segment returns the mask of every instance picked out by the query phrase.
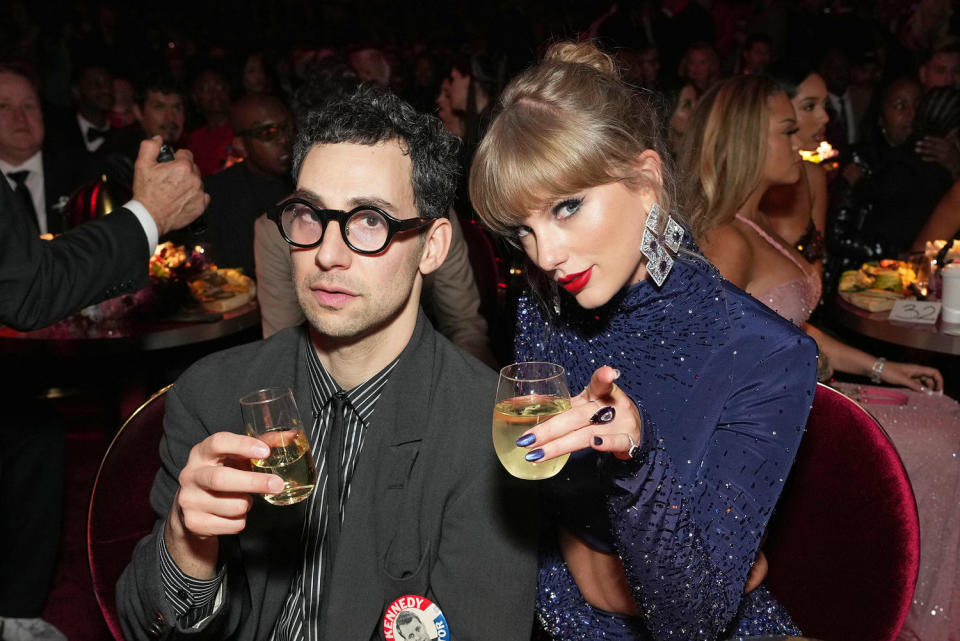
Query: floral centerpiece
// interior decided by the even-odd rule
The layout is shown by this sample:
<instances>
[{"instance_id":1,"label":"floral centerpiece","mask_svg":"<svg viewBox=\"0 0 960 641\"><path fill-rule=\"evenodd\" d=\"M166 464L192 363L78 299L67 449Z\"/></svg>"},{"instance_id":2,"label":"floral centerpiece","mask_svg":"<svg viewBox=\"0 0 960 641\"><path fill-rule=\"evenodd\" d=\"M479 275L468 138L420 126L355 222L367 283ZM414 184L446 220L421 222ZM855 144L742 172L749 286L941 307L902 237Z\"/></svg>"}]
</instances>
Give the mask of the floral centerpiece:
<instances>
[{"instance_id":1,"label":"floral centerpiece","mask_svg":"<svg viewBox=\"0 0 960 641\"><path fill-rule=\"evenodd\" d=\"M152 289L157 299L158 311L171 311L191 300L188 283L205 271L214 270L218 267L210 259L203 245L196 245L188 251L184 246L165 241L157 247L149 262L149 273Z\"/></svg>"}]
</instances>

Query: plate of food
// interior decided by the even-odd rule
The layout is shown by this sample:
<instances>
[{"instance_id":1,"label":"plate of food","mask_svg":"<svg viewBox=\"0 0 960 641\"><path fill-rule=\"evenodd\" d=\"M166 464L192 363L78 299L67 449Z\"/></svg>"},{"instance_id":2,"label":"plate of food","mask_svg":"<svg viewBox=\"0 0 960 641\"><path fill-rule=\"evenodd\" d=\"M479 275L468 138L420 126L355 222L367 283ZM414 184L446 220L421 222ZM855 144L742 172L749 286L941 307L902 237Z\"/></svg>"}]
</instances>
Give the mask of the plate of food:
<instances>
[{"instance_id":1,"label":"plate of food","mask_svg":"<svg viewBox=\"0 0 960 641\"><path fill-rule=\"evenodd\" d=\"M191 295L207 312L220 313L227 312L245 305L253 299L256 293L256 287L254 281L244 274L242 270L234 268L221 268L206 271L190 281L188 284Z\"/></svg>"},{"instance_id":2,"label":"plate of food","mask_svg":"<svg viewBox=\"0 0 960 641\"><path fill-rule=\"evenodd\" d=\"M910 294L909 287L917 280L913 266L904 261L894 260L882 260L864 263L860 269L843 272L838 287L841 297L856 306L872 312L889 311L897 301Z\"/></svg>"}]
</instances>

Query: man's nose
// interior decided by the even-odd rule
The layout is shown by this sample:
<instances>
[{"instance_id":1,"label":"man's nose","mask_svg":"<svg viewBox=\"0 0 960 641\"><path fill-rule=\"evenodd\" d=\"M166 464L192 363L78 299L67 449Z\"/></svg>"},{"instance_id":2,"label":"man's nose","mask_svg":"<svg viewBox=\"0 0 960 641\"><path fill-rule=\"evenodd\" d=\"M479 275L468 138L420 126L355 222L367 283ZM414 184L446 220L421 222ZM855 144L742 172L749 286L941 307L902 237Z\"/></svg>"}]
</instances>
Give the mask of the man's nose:
<instances>
[{"instance_id":1,"label":"man's nose","mask_svg":"<svg viewBox=\"0 0 960 641\"><path fill-rule=\"evenodd\" d=\"M325 270L349 267L354 253L345 242L340 224L336 219L330 219L326 223L321 244L316 248L315 261L320 268Z\"/></svg>"}]
</instances>

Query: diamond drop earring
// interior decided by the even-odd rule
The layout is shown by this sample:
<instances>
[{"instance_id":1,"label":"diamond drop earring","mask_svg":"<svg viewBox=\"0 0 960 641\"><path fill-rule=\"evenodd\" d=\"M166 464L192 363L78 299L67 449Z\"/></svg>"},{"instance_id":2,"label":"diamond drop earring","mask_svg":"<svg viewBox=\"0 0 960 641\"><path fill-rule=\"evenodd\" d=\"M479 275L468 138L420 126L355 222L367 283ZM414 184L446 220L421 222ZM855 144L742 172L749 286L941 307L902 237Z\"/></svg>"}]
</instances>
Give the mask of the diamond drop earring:
<instances>
[{"instance_id":1,"label":"diamond drop earring","mask_svg":"<svg viewBox=\"0 0 960 641\"><path fill-rule=\"evenodd\" d=\"M674 259L667 250L667 247L675 253L679 250L684 234L683 227L669 215L664 232L660 234L658 230L661 211L658 204L654 202L646 220L641 249L644 256L648 259L647 272L658 287L662 286L673 267Z\"/></svg>"}]
</instances>

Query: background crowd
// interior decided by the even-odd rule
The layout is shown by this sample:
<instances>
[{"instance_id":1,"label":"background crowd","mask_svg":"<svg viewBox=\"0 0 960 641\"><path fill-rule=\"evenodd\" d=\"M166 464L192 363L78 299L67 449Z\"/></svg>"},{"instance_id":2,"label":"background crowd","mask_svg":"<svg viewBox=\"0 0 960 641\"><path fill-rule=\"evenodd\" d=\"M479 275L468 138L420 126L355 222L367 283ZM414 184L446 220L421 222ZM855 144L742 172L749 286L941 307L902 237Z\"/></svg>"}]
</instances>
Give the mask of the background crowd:
<instances>
[{"instance_id":1,"label":"background crowd","mask_svg":"<svg viewBox=\"0 0 960 641\"><path fill-rule=\"evenodd\" d=\"M171 240L208 243L219 265L237 266L254 275L253 220L289 189L289 148L297 119L331 93L362 81L389 87L419 109L439 114L448 128L463 139L462 181L500 89L554 40L590 37L615 56L626 81L654 92L665 131L676 148L696 100L716 81L730 75L815 70L826 84L828 121L819 134L841 153L835 170L829 172L830 200L813 219L827 242L824 287L830 293L840 270L921 247L925 238L949 238L960 228L959 189L951 189L960 172L956 130L960 120L960 45L951 35L960 31L950 0L869 2L812 0L807 2L662 0L606 4L589 2L476 4L360 2L356 3L165 2L135 7L108 3L9 3L0 39L0 59L23 65L37 82L43 121L28 150L0 151L0 166L7 174L22 158L43 150L43 193L28 179L41 233L58 233L91 216L88 199L69 202L70 194L103 173L115 192L130 182L137 145L144 136L159 134L175 148L189 148L204 176L213 199L202 237L183 233ZM519 266L506 247L494 247L476 224L464 185L454 207L461 220L485 327L474 325L464 345L486 331L493 343L473 350L490 361L507 359L512 328L497 322L511 299ZM276 331L275 319L266 319L265 329Z\"/></svg>"},{"instance_id":2,"label":"background crowd","mask_svg":"<svg viewBox=\"0 0 960 641\"><path fill-rule=\"evenodd\" d=\"M438 114L447 129L461 138L461 184L454 205L454 238L447 262L425 285L425 305L440 331L491 365L512 360L515 300L527 269L519 252L487 233L477 220L467 193L467 173L504 85L558 39L592 40L615 58L626 82L649 92L664 133L678 157L698 100L718 81L732 76L772 74L786 90L802 128L806 79L820 78L809 112L824 112L801 145L809 150L825 138L840 154L818 173L803 172L804 195L769 193L762 211L787 210L774 229L809 261L825 292L832 293L841 270L923 249L924 241L957 237L960 229L960 20L950 0L905 1L645 0L612 3L531 1L518 3L350 2L183 2L130 4L8 1L0 28L0 169L36 220L38 234L59 234L95 216L105 193L122 203L128 197L140 140L159 135L174 148L191 150L212 202L198 223L161 239L183 244L204 243L219 266L240 267L257 278L265 335L303 321L291 292L288 247L263 213L292 190L291 149L296 129L312 108L364 81L389 88L423 111ZM813 301L802 310L803 323L819 306ZM943 364L948 388L958 380Z\"/></svg>"}]
</instances>

